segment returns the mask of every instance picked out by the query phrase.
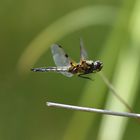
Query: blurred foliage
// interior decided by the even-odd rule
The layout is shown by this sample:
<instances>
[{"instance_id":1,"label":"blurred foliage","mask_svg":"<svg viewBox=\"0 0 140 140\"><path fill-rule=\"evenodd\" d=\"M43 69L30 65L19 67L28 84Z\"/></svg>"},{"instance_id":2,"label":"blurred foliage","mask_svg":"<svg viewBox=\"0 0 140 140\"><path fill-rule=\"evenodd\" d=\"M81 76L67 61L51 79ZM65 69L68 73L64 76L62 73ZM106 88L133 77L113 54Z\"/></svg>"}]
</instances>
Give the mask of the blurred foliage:
<instances>
[{"instance_id":1,"label":"blurred foliage","mask_svg":"<svg viewBox=\"0 0 140 140\"><path fill-rule=\"evenodd\" d=\"M45 102L50 101L59 102L69 104L111 109L119 111L126 111L112 96L99 75L93 75L94 82L88 81L77 77L67 78L62 75L53 73L29 73L30 69L34 65L38 67L54 65L50 50L46 51L52 43L60 43L69 54L73 58L78 61L79 57L79 38L82 37L87 50L91 59L101 59L104 63L103 73L112 81L118 92L133 107L136 112L140 112L139 94L139 81L140 39L140 29L139 24L140 4L139 0L125 0L121 1L109 0L96 0L66 1L62 0L58 1L43 0L39 1L28 0L10 0L4 1L0 0L0 25L1 29L0 34L0 99L1 104L0 127L0 139L5 140L23 140L27 139L34 140L56 140L60 139L69 140L85 140L98 139L96 140L108 139L125 140L138 139L140 136L139 132L140 124L131 119L113 117L105 118L101 115L88 113L68 111L66 110L50 108L46 107ZM114 127L117 122L118 126Z\"/></svg>"}]
</instances>

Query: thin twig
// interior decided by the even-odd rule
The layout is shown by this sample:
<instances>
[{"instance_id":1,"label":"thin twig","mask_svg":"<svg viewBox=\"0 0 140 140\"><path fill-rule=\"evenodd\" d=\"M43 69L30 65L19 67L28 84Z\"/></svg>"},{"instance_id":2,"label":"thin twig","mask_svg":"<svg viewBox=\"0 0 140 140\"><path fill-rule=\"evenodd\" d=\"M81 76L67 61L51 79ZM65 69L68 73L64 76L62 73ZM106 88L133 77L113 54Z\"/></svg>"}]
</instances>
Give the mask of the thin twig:
<instances>
[{"instance_id":1,"label":"thin twig","mask_svg":"<svg viewBox=\"0 0 140 140\"><path fill-rule=\"evenodd\" d=\"M115 89L111 83L101 71L99 74L105 83L110 89L115 97L119 99L118 100L131 112L135 112L133 110L123 98L117 93Z\"/></svg>"},{"instance_id":2,"label":"thin twig","mask_svg":"<svg viewBox=\"0 0 140 140\"><path fill-rule=\"evenodd\" d=\"M140 114L131 113L123 112L116 112L108 110L99 109L84 107L76 106L64 104L50 102L46 102L46 105L50 107L63 108L73 110L83 111L88 112L93 112L109 115L118 116L127 117L136 118L140 118Z\"/></svg>"}]
</instances>

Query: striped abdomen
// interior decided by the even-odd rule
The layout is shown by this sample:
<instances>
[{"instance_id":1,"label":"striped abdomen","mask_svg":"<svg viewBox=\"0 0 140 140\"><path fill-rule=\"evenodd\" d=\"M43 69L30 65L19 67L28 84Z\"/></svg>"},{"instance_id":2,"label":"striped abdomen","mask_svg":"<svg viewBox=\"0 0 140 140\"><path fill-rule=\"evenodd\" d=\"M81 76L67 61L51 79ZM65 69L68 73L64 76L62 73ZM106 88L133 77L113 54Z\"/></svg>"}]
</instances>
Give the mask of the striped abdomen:
<instances>
[{"instance_id":1,"label":"striped abdomen","mask_svg":"<svg viewBox=\"0 0 140 140\"><path fill-rule=\"evenodd\" d=\"M47 68L32 68L31 71L36 72L66 72L68 68L62 67L49 67Z\"/></svg>"}]
</instances>

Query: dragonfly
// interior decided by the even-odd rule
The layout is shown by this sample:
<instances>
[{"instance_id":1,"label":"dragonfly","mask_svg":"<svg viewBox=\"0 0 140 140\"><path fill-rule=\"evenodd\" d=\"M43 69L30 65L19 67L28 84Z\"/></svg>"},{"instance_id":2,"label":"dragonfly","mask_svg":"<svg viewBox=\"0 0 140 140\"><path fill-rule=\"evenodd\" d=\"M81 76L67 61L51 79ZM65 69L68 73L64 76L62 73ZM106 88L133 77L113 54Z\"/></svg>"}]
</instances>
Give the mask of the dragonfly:
<instances>
[{"instance_id":1,"label":"dragonfly","mask_svg":"<svg viewBox=\"0 0 140 140\"><path fill-rule=\"evenodd\" d=\"M93 61L88 59L88 55L84 47L83 42L84 41L80 40L80 61L81 62L77 63L69 57L67 53L65 53L65 52L61 46L62 45L54 44L51 46L51 50L53 58L54 61L56 66L54 67L49 67L45 68L45 67L36 68L32 68L31 71L36 72L55 72L60 73L67 77L71 77L75 75L78 75L79 77L87 79L92 80L90 77L84 76L91 73L95 73L101 71L102 67L103 67L103 63L99 60Z\"/></svg>"}]
</instances>

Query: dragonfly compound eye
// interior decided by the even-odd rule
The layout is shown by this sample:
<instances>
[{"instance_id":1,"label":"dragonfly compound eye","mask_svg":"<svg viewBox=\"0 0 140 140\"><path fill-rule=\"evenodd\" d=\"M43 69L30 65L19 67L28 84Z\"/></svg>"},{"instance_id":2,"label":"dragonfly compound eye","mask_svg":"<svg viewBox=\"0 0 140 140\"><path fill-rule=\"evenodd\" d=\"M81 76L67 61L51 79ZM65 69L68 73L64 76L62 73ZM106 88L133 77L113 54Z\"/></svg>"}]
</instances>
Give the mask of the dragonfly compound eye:
<instances>
[{"instance_id":1,"label":"dragonfly compound eye","mask_svg":"<svg viewBox=\"0 0 140 140\"><path fill-rule=\"evenodd\" d=\"M94 70L99 71L102 69L103 65L104 64L100 61L98 60L94 62Z\"/></svg>"}]
</instances>

